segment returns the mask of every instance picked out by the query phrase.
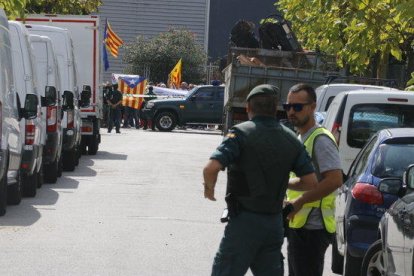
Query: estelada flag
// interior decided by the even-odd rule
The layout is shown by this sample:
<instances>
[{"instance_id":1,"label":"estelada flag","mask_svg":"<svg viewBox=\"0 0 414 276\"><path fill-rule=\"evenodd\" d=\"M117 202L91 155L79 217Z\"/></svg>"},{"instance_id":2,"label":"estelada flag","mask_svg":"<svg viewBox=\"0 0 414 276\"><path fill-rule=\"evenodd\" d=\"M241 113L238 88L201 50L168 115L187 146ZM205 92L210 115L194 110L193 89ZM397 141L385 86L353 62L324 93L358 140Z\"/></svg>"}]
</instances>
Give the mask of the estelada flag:
<instances>
[{"instance_id":1,"label":"estelada flag","mask_svg":"<svg viewBox=\"0 0 414 276\"><path fill-rule=\"evenodd\" d=\"M107 19L106 23L104 35L104 39L106 47L113 57L117 58L118 56L118 48L123 44L123 40L113 31Z\"/></svg>"},{"instance_id":2,"label":"estelada flag","mask_svg":"<svg viewBox=\"0 0 414 276\"><path fill-rule=\"evenodd\" d=\"M141 105L144 98L138 95L143 95L146 85L146 78L140 76L134 77L130 77L124 76L118 78L118 89L123 95L123 100L122 102L123 106L127 106L135 109L139 109Z\"/></svg>"},{"instance_id":3,"label":"estelada flag","mask_svg":"<svg viewBox=\"0 0 414 276\"><path fill-rule=\"evenodd\" d=\"M169 75L169 87L179 88L181 83L182 69L182 60L180 57L180 59L175 66Z\"/></svg>"}]
</instances>

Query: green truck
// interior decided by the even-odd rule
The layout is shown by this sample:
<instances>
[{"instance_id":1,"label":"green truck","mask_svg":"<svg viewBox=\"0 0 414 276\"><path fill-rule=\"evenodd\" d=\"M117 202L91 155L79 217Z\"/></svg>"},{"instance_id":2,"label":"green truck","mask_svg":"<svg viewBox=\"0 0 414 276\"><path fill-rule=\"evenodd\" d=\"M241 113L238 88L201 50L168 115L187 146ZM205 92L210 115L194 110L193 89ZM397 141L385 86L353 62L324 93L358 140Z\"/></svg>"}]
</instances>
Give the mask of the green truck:
<instances>
[{"instance_id":1,"label":"green truck","mask_svg":"<svg viewBox=\"0 0 414 276\"><path fill-rule=\"evenodd\" d=\"M187 124L222 124L223 118L224 86L202 85L191 90L184 98L174 98L150 100L142 110L141 115L148 119L152 120L158 130L163 131L171 131L177 126L183 126Z\"/></svg>"}]
</instances>

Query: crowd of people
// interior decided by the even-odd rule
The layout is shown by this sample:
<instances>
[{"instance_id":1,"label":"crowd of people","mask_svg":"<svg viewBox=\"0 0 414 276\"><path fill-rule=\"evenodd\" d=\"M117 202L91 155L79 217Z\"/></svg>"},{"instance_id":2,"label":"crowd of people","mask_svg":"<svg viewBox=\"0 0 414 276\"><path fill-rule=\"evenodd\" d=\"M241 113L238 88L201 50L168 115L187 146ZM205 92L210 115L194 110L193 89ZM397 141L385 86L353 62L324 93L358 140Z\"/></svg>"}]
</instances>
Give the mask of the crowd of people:
<instances>
[{"instance_id":1,"label":"crowd of people","mask_svg":"<svg viewBox=\"0 0 414 276\"><path fill-rule=\"evenodd\" d=\"M127 106L123 106L122 103L123 94L118 89L118 84L114 84L106 83L103 88L104 107L103 110L104 116L102 126L107 128L110 134L115 127L116 133L121 133L121 128L133 128L146 130L149 128L154 131L155 129L155 125L150 118L146 118L141 111L145 106L148 101L158 98L154 92L154 86L165 88L167 87L165 83L161 82L155 83L149 82L145 90L145 98L137 109ZM181 90L192 90L195 86L194 84L185 82L183 81L178 89Z\"/></svg>"}]
</instances>

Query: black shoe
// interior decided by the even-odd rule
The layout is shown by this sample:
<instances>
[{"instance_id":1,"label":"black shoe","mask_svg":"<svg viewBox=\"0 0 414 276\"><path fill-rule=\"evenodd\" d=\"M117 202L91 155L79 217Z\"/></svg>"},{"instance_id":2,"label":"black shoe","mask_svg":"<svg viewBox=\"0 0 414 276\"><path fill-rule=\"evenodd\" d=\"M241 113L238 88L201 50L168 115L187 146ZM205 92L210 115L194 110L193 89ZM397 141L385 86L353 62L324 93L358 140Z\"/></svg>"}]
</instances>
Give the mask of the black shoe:
<instances>
[{"instance_id":1,"label":"black shoe","mask_svg":"<svg viewBox=\"0 0 414 276\"><path fill-rule=\"evenodd\" d=\"M111 130L108 129L107 133L111 133Z\"/></svg>"},{"instance_id":2,"label":"black shoe","mask_svg":"<svg viewBox=\"0 0 414 276\"><path fill-rule=\"evenodd\" d=\"M143 130L147 130L147 127L144 127Z\"/></svg>"},{"instance_id":3,"label":"black shoe","mask_svg":"<svg viewBox=\"0 0 414 276\"><path fill-rule=\"evenodd\" d=\"M121 133L120 130L116 130L116 133Z\"/></svg>"}]
</instances>

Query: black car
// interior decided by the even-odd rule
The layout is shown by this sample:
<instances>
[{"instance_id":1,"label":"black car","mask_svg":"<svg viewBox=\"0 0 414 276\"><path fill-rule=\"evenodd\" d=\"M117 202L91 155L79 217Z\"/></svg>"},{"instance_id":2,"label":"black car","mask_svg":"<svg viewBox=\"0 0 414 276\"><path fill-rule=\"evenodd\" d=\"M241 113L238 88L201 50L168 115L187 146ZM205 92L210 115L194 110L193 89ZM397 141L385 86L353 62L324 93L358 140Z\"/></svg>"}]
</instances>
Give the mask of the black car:
<instances>
[{"instance_id":1,"label":"black car","mask_svg":"<svg viewBox=\"0 0 414 276\"><path fill-rule=\"evenodd\" d=\"M188 93L188 95L183 98L177 99L160 99L149 101L142 110L142 115L154 122L157 128L161 131L172 131L177 125L182 126L186 124L222 124L224 96L224 86L203 85L195 88Z\"/></svg>"},{"instance_id":2,"label":"black car","mask_svg":"<svg viewBox=\"0 0 414 276\"><path fill-rule=\"evenodd\" d=\"M402 180L399 178L391 178L383 179L379 185L379 190L384 193L398 195L399 199L388 209L382 218L379 227L379 239L368 250L364 258L361 275L414 275L414 165L410 165L406 171Z\"/></svg>"}]
</instances>

